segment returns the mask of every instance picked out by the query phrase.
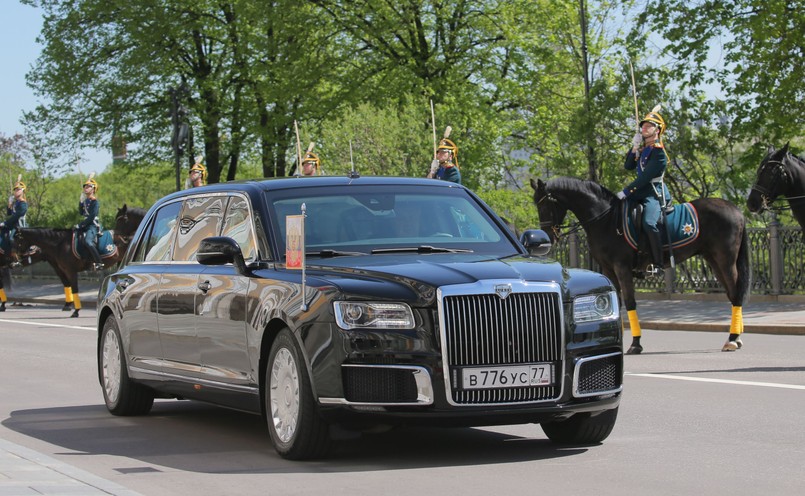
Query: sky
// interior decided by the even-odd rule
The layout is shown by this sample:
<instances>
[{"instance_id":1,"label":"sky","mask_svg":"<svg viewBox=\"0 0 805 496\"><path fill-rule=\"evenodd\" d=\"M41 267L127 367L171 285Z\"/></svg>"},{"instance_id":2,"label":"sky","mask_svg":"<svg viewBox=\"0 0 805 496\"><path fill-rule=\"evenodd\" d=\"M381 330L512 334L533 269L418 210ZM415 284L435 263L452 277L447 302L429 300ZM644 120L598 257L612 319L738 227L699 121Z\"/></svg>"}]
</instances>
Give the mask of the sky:
<instances>
[{"instance_id":1,"label":"sky","mask_svg":"<svg viewBox=\"0 0 805 496\"><path fill-rule=\"evenodd\" d=\"M0 0L0 75L0 133L8 137L18 133L22 134L24 130L20 120L24 111L33 110L38 103L32 89L26 85L25 74L30 70L43 48L36 41L42 26L42 13L39 9L20 4L18 0ZM100 173L111 161L111 150L84 150L85 160L80 166L81 170L95 170Z\"/></svg>"}]
</instances>

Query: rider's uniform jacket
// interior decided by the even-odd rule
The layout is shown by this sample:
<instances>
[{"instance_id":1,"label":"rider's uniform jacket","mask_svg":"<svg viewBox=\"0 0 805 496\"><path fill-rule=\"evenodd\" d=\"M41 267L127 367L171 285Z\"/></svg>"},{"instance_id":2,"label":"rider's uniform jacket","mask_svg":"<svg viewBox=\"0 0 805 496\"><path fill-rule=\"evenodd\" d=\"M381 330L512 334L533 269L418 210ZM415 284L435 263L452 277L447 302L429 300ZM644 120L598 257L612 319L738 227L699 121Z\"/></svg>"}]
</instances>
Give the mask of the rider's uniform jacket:
<instances>
[{"instance_id":1,"label":"rider's uniform jacket","mask_svg":"<svg viewBox=\"0 0 805 496\"><path fill-rule=\"evenodd\" d=\"M623 191L627 198L631 200L640 200L648 198L660 199L662 190L667 203L670 199L670 193L662 180L667 164L667 156L662 144L658 141L651 146L643 147L638 159L630 148L627 154L624 166L627 170L637 170L637 178L625 187Z\"/></svg>"},{"instance_id":2,"label":"rider's uniform jacket","mask_svg":"<svg viewBox=\"0 0 805 496\"><path fill-rule=\"evenodd\" d=\"M448 162L446 163L440 163L439 167L434 177L438 179L453 182L461 185L461 177L459 169L453 163Z\"/></svg>"},{"instance_id":3,"label":"rider's uniform jacket","mask_svg":"<svg viewBox=\"0 0 805 496\"><path fill-rule=\"evenodd\" d=\"M78 225L79 230L83 231L91 226L95 226L100 233L101 228L98 216L99 212L99 200L87 198L79 203L79 212L84 218Z\"/></svg>"},{"instance_id":4,"label":"rider's uniform jacket","mask_svg":"<svg viewBox=\"0 0 805 496\"><path fill-rule=\"evenodd\" d=\"M11 207L7 207L7 214L8 216L5 221L2 230L9 232L18 228L21 221L27 213L28 205L26 201L18 199L14 201Z\"/></svg>"}]
</instances>

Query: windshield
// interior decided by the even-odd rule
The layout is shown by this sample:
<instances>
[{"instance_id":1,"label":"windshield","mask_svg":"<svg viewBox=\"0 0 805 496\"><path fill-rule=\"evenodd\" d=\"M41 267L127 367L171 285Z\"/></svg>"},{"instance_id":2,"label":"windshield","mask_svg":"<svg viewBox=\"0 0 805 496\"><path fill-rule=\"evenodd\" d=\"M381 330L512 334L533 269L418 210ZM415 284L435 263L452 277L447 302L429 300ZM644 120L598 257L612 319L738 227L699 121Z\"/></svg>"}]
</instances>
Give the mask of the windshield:
<instances>
[{"instance_id":1,"label":"windshield","mask_svg":"<svg viewBox=\"0 0 805 496\"><path fill-rule=\"evenodd\" d=\"M305 250L308 255L329 256L411 252L416 253L439 253L456 251L505 256L516 254L517 250L496 223L466 191L460 189L434 188L419 186L351 186L340 188L325 188L321 187L266 192L267 202L273 222L271 227L283 253L286 239L286 215L301 215L301 205L305 204Z\"/></svg>"}]
</instances>

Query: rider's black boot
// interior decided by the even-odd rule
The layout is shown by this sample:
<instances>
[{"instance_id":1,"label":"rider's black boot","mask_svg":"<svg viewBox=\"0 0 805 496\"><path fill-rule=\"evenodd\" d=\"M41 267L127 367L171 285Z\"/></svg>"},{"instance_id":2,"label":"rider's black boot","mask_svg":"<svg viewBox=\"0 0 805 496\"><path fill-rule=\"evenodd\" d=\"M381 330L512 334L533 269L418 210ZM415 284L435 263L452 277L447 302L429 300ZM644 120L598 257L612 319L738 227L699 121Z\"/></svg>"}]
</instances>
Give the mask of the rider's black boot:
<instances>
[{"instance_id":1,"label":"rider's black boot","mask_svg":"<svg viewBox=\"0 0 805 496\"><path fill-rule=\"evenodd\" d=\"M652 275L659 277L663 277L663 268L662 243L659 231L645 230L649 242L653 263L647 267L646 273Z\"/></svg>"}]
</instances>

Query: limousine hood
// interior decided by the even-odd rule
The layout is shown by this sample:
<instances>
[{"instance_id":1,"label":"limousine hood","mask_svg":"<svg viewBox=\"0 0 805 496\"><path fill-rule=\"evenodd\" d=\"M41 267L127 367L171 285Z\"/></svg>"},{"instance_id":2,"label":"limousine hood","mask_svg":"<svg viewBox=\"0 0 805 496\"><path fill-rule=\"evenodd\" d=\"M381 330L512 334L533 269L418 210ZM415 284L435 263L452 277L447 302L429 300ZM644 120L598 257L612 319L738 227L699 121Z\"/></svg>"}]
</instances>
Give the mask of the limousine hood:
<instances>
[{"instance_id":1,"label":"limousine hood","mask_svg":"<svg viewBox=\"0 0 805 496\"><path fill-rule=\"evenodd\" d=\"M445 254L423 255L400 255L369 256L327 260L325 264L318 260L311 260L308 265L311 277L338 287L343 293L353 296L412 300L420 298L431 299L437 287L473 283L485 280L498 281L546 282L556 283L568 290L569 273L559 263L549 259L529 258L518 256L502 259L462 254ZM599 274L581 270L579 275L574 275L573 283L589 289L608 286L607 279ZM580 286L571 292L585 291Z\"/></svg>"}]
</instances>

